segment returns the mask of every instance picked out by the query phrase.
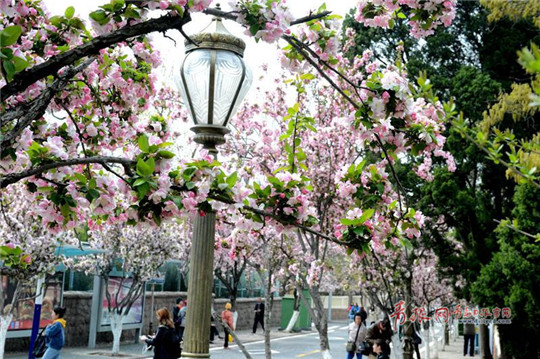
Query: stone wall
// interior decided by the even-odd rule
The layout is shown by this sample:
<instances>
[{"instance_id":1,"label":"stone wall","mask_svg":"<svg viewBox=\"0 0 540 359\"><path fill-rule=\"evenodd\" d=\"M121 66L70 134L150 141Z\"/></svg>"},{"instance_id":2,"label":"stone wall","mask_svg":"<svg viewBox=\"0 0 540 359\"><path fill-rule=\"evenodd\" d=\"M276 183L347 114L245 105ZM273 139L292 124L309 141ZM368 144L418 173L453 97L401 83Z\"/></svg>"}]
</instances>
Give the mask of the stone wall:
<instances>
[{"instance_id":1,"label":"stone wall","mask_svg":"<svg viewBox=\"0 0 540 359\"><path fill-rule=\"evenodd\" d=\"M88 292L76 292L72 291L64 293L64 305L66 308L66 319L67 323L66 334L66 346L88 346L92 293ZM237 310L238 314L237 327L238 330L248 329L252 328L253 322L253 310L256 302L256 298L239 298L237 301ZM166 307L170 310L174 307L176 298L180 296L187 299L187 293L183 292L154 292L154 309ZM153 319L153 328L156 329L157 321L155 315L155 310L151 310L152 292L147 292L145 298L145 304L143 322L143 333L147 333L149 326L149 320ZM25 351L29 346L29 338L10 338L6 340L6 352ZM271 326L279 326L281 314L281 298L275 298L271 319ZM100 332L97 336L97 343L112 343L112 332ZM135 340L135 330L123 330L121 341L126 342ZM214 309L219 315L224 308L227 299L215 299Z\"/></svg>"}]
</instances>

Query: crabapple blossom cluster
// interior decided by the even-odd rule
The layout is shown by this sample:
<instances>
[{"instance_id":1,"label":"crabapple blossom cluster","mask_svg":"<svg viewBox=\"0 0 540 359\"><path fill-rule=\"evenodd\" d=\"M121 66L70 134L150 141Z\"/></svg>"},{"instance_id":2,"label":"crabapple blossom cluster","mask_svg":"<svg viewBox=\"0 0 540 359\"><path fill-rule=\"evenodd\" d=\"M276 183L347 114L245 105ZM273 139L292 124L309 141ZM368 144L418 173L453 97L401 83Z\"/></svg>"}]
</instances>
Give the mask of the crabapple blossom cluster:
<instances>
[{"instance_id":1,"label":"crabapple blossom cluster","mask_svg":"<svg viewBox=\"0 0 540 359\"><path fill-rule=\"evenodd\" d=\"M0 194L0 259L2 263L2 273L24 282L32 280L41 275L54 272L54 266L60 263L64 260L57 252L57 246L77 243L75 238L67 233L60 235L52 233L35 221L36 213L34 208L28 208L21 185L17 184L12 186L8 189L3 190Z\"/></svg>"},{"instance_id":2,"label":"crabapple blossom cluster","mask_svg":"<svg viewBox=\"0 0 540 359\"><path fill-rule=\"evenodd\" d=\"M231 1L230 4L234 11L237 12L237 21L246 27L246 34L254 36L257 41L262 40L269 43L276 42L282 35L290 32L289 28L292 20L294 19L287 6L285 0L261 1L263 0L242 0L238 1Z\"/></svg>"},{"instance_id":3,"label":"crabapple blossom cluster","mask_svg":"<svg viewBox=\"0 0 540 359\"><path fill-rule=\"evenodd\" d=\"M396 18L408 19L411 35L417 38L421 38L433 34L436 28L441 25L449 26L455 16L455 12L456 0L430 0L426 1L408 0L360 0L358 3L357 12L355 16L356 21L363 23L365 26L386 28L393 27Z\"/></svg>"},{"instance_id":4,"label":"crabapple blossom cluster","mask_svg":"<svg viewBox=\"0 0 540 359\"><path fill-rule=\"evenodd\" d=\"M302 24L292 31L291 40L297 45L304 49L309 48L309 51L320 61L332 64L336 64L339 51L339 41L336 35L340 33L340 24L339 20L341 17L337 15L329 15L321 19L315 19ZM295 72L305 72L308 68L303 56L296 46L290 44L282 48L280 61L283 67ZM324 4L318 11L321 12L325 10Z\"/></svg>"}]
</instances>

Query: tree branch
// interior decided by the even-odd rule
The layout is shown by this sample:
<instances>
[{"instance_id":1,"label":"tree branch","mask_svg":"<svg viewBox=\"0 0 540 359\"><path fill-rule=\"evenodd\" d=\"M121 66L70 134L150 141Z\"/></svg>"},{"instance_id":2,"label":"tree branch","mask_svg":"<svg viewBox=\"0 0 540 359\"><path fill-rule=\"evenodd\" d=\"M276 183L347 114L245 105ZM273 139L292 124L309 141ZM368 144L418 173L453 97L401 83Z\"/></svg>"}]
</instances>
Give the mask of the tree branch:
<instances>
[{"instance_id":1,"label":"tree branch","mask_svg":"<svg viewBox=\"0 0 540 359\"><path fill-rule=\"evenodd\" d=\"M100 164L105 166L109 163L117 163L122 165L127 173L131 173L131 166L135 165L135 161L128 159L116 157L100 156L93 156L95 157L76 158L45 164L22 172L10 174L0 177L0 188L4 188L25 178L37 175L49 170L69 166L80 164L88 164L93 163Z\"/></svg>"},{"instance_id":2,"label":"tree branch","mask_svg":"<svg viewBox=\"0 0 540 359\"><path fill-rule=\"evenodd\" d=\"M228 12L224 11L214 8L209 8L205 10L204 9L203 13L230 20L236 21L237 17L236 12ZM290 25L295 25L307 22L313 20L323 18L331 14L331 11L324 11L324 12L313 14L291 21Z\"/></svg>"},{"instance_id":3,"label":"tree branch","mask_svg":"<svg viewBox=\"0 0 540 359\"><path fill-rule=\"evenodd\" d=\"M327 75L309 55L297 42L298 40L292 36L286 35L281 36L303 56L305 60L309 62L320 74L323 78L327 80L331 86L343 96L355 109L359 109L361 107L353 100Z\"/></svg>"},{"instance_id":4,"label":"tree branch","mask_svg":"<svg viewBox=\"0 0 540 359\"><path fill-rule=\"evenodd\" d=\"M90 65L96 58L89 58L80 65L68 68L61 75L42 91L40 95L27 106L23 104L23 108L26 109L23 116L13 128L6 135L1 137L0 148L0 159L4 150L13 144L13 142L22 132L26 128L34 121L40 119L44 114L52 99L58 92L63 90L67 85L72 77Z\"/></svg>"}]
</instances>

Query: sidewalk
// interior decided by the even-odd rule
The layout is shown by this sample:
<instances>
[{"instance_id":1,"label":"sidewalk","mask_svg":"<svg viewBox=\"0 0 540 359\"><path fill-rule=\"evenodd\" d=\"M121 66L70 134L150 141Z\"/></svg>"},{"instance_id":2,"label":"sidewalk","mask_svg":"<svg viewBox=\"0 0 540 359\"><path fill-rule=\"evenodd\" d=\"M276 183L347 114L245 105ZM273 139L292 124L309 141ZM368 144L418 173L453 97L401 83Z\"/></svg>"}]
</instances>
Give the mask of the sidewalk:
<instances>
[{"instance_id":1,"label":"sidewalk","mask_svg":"<svg viewBox=\"0 0 540 359\"><path fill-rule=\"evenodd\" d=\"M86 347L67 347L62 350L62 358L69 359L108 358L112 358L111 354L112 343L109 344L96 346L93 350ZM124 343L121 346L121 351L120 355L114 358L128 358L135 359L152 358L153 352L151 351L143 352L144 345L141 343L134 344ZM252 334L252 330L240 330L235 333L243 344L251 342L264 340L263 332L260 328L256 334ZM306 333L288 333L276 330L278 328L272 328L270 337L274 339L288 336L292 336ZM7 359L28 359L28 353L7 353L3 356ZM214 348L222 348L224 340L216 337L213 344L210 344L210 351ZM220 333L223 337L223 329Z\"/></svg>"},{"instance_id":2,"label":"sidewalk","mask_svg":"<svg viewBox=\"0 0 540 359\"><path fill-rule=\"evenodd\" d=\"M62 349L62 359L87 359L112 358L111 353L112 343L104 345L100 345L93 349L85 347L70 347ZM121 354L115 358L145 359L153 357L153 352L143 352L144 345L141 343L133 344L135 343L127 344L125 343L121 345ZM456 340L450 339L450 345L446 346L444 351L438 351L438 359L463 359L462 351L463 349L463 337L458 337ZM251 330L240 330L235 333L240 339L243 344L264 340L264 336L260 328L257 334L252 334ZM276 330L278 328L272 328L271 337L273 339L297 335L302 334L306 334L306 331L298 333L288 333ZM28 359L28 353L6 353L4 357L7 359ZM223 340L216 337L213 344L210 344L210 352L223 347ZM425 348L421 344L420 349L421 358L426 359L425 354ZM431 359L435 359L434 351L430 350ZM222 329L219 334L223 335ZM416 353L413 357L416 359Z\"/></svg>"},{"instance_id":3,"label":"sidewalk","mask_svg":"<svg viewBox=\"0 0 540 359\"><path fill-rule=\"evenodd\" d=\"M438 355L439 353L438 359L462 359L463 357L463 337L461 336L455 339L455 342L451 337L450 342L450 343L447 347L446 345L444 351L439 351Z\"/></svg>"}]
</instances>

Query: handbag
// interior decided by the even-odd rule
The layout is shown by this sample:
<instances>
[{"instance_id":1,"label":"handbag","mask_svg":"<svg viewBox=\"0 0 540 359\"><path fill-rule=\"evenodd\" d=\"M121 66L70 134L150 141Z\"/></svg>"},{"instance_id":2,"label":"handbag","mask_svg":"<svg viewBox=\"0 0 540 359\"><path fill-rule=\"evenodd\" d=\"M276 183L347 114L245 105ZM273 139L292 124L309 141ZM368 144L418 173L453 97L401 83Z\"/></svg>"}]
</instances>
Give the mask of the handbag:
<instances>
[{"instance_id":1,"label":"handbag","mask_svg":"<svg viewBox=\"0 0 540 359\"><path fill-rule=\"evenodd\" d=\"M368 356L371 354L372 348L368 341L362 341L359 346L359 350L362 355Z\"/></svg>"},{"instance_id":2,"label":"handbag","mask_svg":"<svg viewBox=\"0 0 540 359\"><path fill-rule=\"evenodd\" d=\"M43 357L47 349L45 338L42 334L44 333L45 328L43 328L34 343L33 351L32 352L35 358L39 358Z\"/></svg>"},{"instance_id":3,"label":"handbag","mask_svg":"<svg viewBox=\"0 0 540 359\"><path fill-rule=\"evenodd\" d=\"M234 343L234 339L232 335L230 333L228 336L228 341L232 343L233 341Z\"/></svg>"},{"instance_id":4,"label":"handbag","mask_svg":"<svg viewBox=\"0 0 540 359\"><path fill-rule=\"evenodd\" d=\"M355 338L354 342L350 341L347 342L346 347L346 351L349 352L355 352L356 350L356 340L357 340L361 324L358 327Z\"/></svg>"}]
</instances>

